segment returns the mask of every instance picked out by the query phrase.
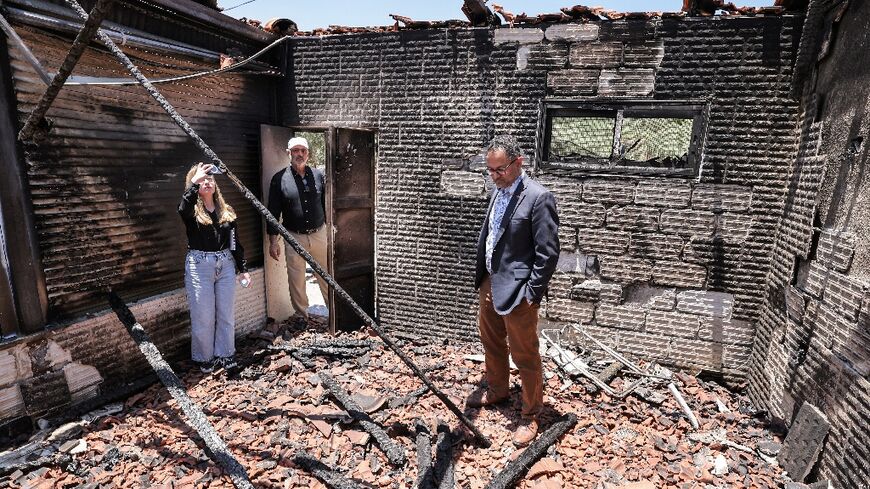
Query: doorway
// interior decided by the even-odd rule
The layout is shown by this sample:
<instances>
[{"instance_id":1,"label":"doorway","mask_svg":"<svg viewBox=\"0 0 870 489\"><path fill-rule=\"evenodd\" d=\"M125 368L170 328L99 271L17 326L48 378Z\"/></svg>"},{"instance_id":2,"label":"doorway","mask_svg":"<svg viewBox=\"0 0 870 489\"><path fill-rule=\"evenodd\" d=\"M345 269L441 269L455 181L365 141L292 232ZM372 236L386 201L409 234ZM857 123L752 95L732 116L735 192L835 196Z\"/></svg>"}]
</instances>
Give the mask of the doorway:
<instances>
[{"instance_id":1,"label":"doorway","mask_svg":"<svg viewBox=\"0 0 870 489\"><path fill-rule=\"evenodd\" d=\"M375 317L376 303L374 210L375 206L375 172L376 132L367 129L324 127L290 127L261 125L261 147L263 202L268 201L269 184L273 175L288 164L286 149L287 140L295 136L305 137L309 143L309 166L322 168L326 177L326 220L328 243L328 262L322 265L369 316ZM295 314L289 299L287 273L284 261L269 259L268 242L263 226L267 315L280 322ZM353 310L330 289L327 297L321 299L329 312L328 324L331 332L355 330L364 325ZM323 311L316 309L321 295L314 279L308 283L309 313L316 314ZM285 244L285 251L296 253Z\"/></svg>"}]
</instances>

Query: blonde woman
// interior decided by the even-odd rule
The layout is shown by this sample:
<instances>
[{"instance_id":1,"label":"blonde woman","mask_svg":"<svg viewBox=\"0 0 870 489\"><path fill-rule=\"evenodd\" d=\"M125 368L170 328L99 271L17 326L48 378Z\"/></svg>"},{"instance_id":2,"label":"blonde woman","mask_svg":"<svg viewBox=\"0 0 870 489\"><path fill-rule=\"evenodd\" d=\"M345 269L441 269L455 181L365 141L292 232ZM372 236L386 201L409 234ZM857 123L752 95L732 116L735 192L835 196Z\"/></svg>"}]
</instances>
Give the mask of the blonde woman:
<instances>
[{"instance_id":1,"label":"blonde woman","mask_svg":"<svg viewBox=\"0 0 870 489\"><path fill-rule=\"evenodd\" d=\"M191 317L191 353L193 361L207 374L216 366L230 368L235 366L234 314L235 281L237 273L239 282L245 287L249 286L251 279L246 267L243 248L237 236L236 215L232 207L225 202L212 175L218 171L214 165L199 163L191 168L186 176L186 189L182 197L178 210L185 225L189 248L185 265L185 285L188 297Z\"/></svg>"}]
</instances>

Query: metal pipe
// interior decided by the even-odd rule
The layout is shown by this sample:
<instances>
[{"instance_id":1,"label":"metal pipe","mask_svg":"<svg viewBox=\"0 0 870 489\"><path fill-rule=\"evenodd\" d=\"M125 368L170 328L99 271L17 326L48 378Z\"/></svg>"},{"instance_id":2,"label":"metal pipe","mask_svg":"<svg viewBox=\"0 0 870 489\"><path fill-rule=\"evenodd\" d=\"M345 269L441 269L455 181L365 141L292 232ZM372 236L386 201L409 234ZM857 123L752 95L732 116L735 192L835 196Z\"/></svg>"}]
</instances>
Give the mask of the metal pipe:
<instances>
[{"instance_id":1,"label":"metal pipe","mask_svg":"<svg viewBox=\"0 0 870 489\"><path fill-rule=\"evenodd\" d=\"M41 63L23 41L14 29L8 22L4 16L0 15L0 27L10 40L11 39L22 53L25 59L34 69L46 85L50 85L52 80L51 76L47 73Z\"/></svg>"},{"instance_id":2,"label":"metal pipe","mask_svg":"<svg viewBox=\"0 0 870 489\"><path fill-rule=\"evenodd\" d=\"M667 385L669 390L676 400L678 404L687 416L692 427L697 430L699 427L699 422L681 394L674 383L672 382Z\"/></svg>"},{"instance_id":3,"label":"metal pipe","mask_svg":"<svg viewBox=\"0 0 870 489\"><path fill-rule=\"evenodd\" d=\"M484 447L491 447L491 442L452 401L448 396L438 389L426 375L381 328L293 237L245 185L229 170L227 166L138 69L132 62L102 30L97 30L97 36L168 114L173 121L192 139L197 146L222 172L240 191L264 217L266 221L274 227L285 240L312 268L352 309L410 369L474 435L475 439ZM87 14L75 0L66 0L67 4L74 8L81 18L86 18Z\"/></svg>"},{"instance_id":4,"label":"metal pipe","mask_svg":"<svg viewBox=\"0 0 870 489\"><path fill-rule=\"evenodd\" d=\"M85 23L77 35L65 59L35 108L30 114L18 135L20 141L30 140L38 124L42 122L43 118L62 88L64 83L69 76L98 30L100 25L107 14L114 0L98 0L88 16L87 14Z\"/></svg>"}]
</instances>

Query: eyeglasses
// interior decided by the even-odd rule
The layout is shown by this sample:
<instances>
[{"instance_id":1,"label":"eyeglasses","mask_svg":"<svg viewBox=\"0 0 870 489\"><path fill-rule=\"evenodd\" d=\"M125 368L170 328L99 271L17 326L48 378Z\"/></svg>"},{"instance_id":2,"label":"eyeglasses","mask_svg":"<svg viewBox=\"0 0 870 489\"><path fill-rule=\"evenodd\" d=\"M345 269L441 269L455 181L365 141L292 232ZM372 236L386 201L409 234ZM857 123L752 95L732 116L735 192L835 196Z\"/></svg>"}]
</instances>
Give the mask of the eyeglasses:
<instances>
[{"instance_id":1,"label":"eyeglasses","mask_svg":"<svg viewBox=\"0 0 870 489\"><path fill-rule=\"evenodd\" d=\"M487 173L490 175L496 174L500 175L504 175L507 171L519 158L516 158L506 165L502 167L494 169L487 167L485 171Z\"/></svg>"}]
</instances>

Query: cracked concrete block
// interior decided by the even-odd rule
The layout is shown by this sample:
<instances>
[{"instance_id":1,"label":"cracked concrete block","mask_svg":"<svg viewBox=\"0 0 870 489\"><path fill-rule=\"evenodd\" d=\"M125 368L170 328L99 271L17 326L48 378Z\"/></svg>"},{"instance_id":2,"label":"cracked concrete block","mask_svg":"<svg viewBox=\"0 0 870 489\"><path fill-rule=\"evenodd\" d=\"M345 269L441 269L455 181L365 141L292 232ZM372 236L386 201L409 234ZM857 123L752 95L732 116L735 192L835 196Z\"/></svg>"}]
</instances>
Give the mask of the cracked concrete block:
<instances>
[{"instance_id":1,"label":"cracked concrete block","mask_svg":"<svg viewBox=\"0 0 870 489\"><path fill-rule=\"evenodd\" d=\"M597 67L600 68L615 68L619 66L622 60L623 43L619 42L587 42L585 43L576 43L571 45L568 57L569 65L579 68Z\"/></svg>"},{"instance_id":2,"label":"cracked concrete block","mask_svg":"<svg viewBox=\"0 0 870 489\"><path fill-rule=\"evenodd\" d=\"M700 327L700 320L697 315L687 314L679 312L673 312L652 310L647 313L646 332L693 339L696 338Z\"/></svg>"},{"instance_id":3,"label":"cracked concrete block","mask_svg":"<svg viewBox=\"0 0 870 489\"><path fill-rule=\"evenodd\" d=\"M689 183L660 181L658 180L643 180L639 182L636 190L635 203L641 205L670 208L688 207L691 198L692 188Z\"/></svg>"},{"instance_id":4,"label":"cracked concrete block","mask_svg":"<svg viewBox=\"0 0 870 489\"><path fill-rule=\"evenodd\" d=\"M665 52L664 41L660 39L641 42L632 42L626 43L623 53L623 66L634 68L658 68L664 57Z\"/></svg>"},{"instance_id":5,"label":"cracked concrete block","mask_svg":"<svg viewBox=\"0 0 870 489\"><path fill-rule=\"evenodd\" d=\"M547 88L555 95L594 95L598 88L598 81L601 70L595 69L583 69L569 68L571 69L555 70L547 73Z\"/></svg>"},{"instance_id":6,"label":"cracked concrete block","mask_svg":"<svg viewBox=\"0 0 870 489\"><path fill-rule=\"evenodd\" d=\"M694 236L707 237L712 236L716 228L716 216L713 212L704 210L684 209L667 209L662 212L660 219L660 227L662 232L677 234L684 236Z\"/></svg>"},{"instance_id":7,"label":"cracked concrete block","mask_svg":"<svg viewBox=\"0 0 870 489\"><path fill-rule=\"evenodd\" d=\"M730 319L733 308L733 295L728 293L698 290L690 290L677 293L677 303L676 308L678 311L720 318Z\"/></svg>"},{"instance_id":8,"label":"cracked concrete block","mask_svg":"<svg viewBox=\"0 0 870 489\"><path fill-rule=\"evenodd\" d=\"M480 197L486 195L485 177L481 173L458 170L445 170L441 172L441 192L450 195Z\"/></svg>"},{"instance_id":9,"label":"cracked concrete block","mask_svg":"<svg viewBox=\"0 0 870 489\"><path fill-rule=\"evenodd\" d=\"M568 46L563 44L541 44L521 45L517 51L517 68L520 72L529 68L536 69L552 70L565 68L568 62Z\"/></svg>"},{"instance_id":10,"label":"cracked concrete block","mask_svg":"<svg viewBox=\"0 0 870 489\"><path fill-rule=\"evenodd\" d=\"M638 232L632 233L629 248L629 254L654 260L679 260L686 242L680 236L657 233Z\"/></svg>"},{"instance_id":11,"label":"cracked concrete block","mask_svg":"<svg viewBox=\"0 0 870 489\"><path fill-rule=\"evenodd\" d=\"M813 261L810 266L805 290L811 295L822 300L826 304L843 311L844 316L852 321L857 321L859 311L867 288L865 284L841 273L827 268L818 261Z\"/></svg>"},{"instance_id":12,"label":"cracked concrete block","mask_svg":"<svg viewBox=\"0 0 870 489\"><path fill-rule=\"evenodd\" d=\"M619 303L622 298L622 287L617 284L603 283L599 280L595 279L590 279L582 282L574 286L571 290L571 299L590 302L614 303Z\"/></svg>"},{"instance_id":13,"label":"cracked concrete block","mask_svg":"<svg viewBox=\"0 0 870 489\"><path fill-rule=\"evenodd\" d=\"M744 212L749 210L752 200L752 188L735 185L707 184L697 184L694 189L691 200L691 206L695 209L735 212Z\"/></svg>"},{"instance_id":14,"label":"cracked concrete block","mask_svg":"<svg viewBox=\"0 0 870 489\"><path fill-rule=\"evenodd\" d=\"M655 261L652 270L652 282L657 285L687 288L702 288L706 281L707 273L707 269L702 266L685 262L673 260L664 260L662 261Z\"/></svg>"},{"instance_id":15,"label":"cracked concrete block","mask_svg":"<svg viewBox=\"0 0 870 489\"><path fill-rule=\"evenodd\" d=\"M76 362L64 366L63 371L73 402L78 402L88 399L97 395L99 386L103 379L98 370L94 366L86 365Z\"/></svg>"},{"instance_id":16,"label":"cracked concrete block","mask_svg":"<svg viewBox=\"0 0 870 489\"><path fill-rule=\"evenodd\" d=\"M743 243L748 237L753 223L753 219L750 215L731 213L727 212L717 216L715 235L722 237L726 241L730 243Z\"/></svg>"},{"instance_id":17,"label":"cracked concrete block","mask_svg":"<svg viewBox=\"0 0 870 489\"><path fill-rule=\"evenodd\" d=\"M547 303L546 317L557 321L574 322L585 324L593 321L595 305L589 302L576 301L569 299L555 299Z\"/></svg>"},{"instance_id":18,"label":"cracked concrete block","mask_svg":"<svg viewBox=\"0 0 870 489\"><path fill-rule=\"evenodd\" d=\"M557 204L559 207L559 214L560 226L565 225L570 226L592 228L604 225L606 212L603 203L595 203L581 202L579 192L575 201L571 202L565 201L557 197Z\"/></svg>"},{"instance_id":19,"label":"cracked concrete block","mask_svg":"<svg viewBox=\"0 0 870 489\"><path fill-rule=\"evenodd\" d=\"M798 482L803 482L814 466L822 449L823 443L831 427L829 420L818 408L808 402L804 402L794 420L784 441L782 449L777 458L778 462L788 473L791 478Z\"/></svg>"},{"instance_id":20,"label":"cracked concrete block","mask_svg":"<svg viewBox=\"0 0 870 489\"><path fill-rule=\"evenodd\" d=\"M594 229L582 228L578 230L578 249L583 252L590 254L597 254L601 253L610 254L620 254L626 252L628 248L630 236L628 232L596 228Z\"/></svg>"},{"instance_id":21,"label":"cracked concrete block","mask_svg":"<svg viewBox=\"0 0 870 489\"><path fill-rule=\"evenodd\" d=\"M608 228L619 229L630 231L639 231L654 232L658 230L659 224L660 210L655 208L643 207L633 205L617 206L609 208L606 215L606 225Z\"/></svg>"},{"instance_id":22,"label":"cracked concrete block","mask_svg":"<svg viewBox=\"0 0 870 489\"><path fill-rule=\"evenodd\" d=\"M597 309L595 315L596 323L600 326L638 331L642 331L644 327L646 315L646 311L639 307L631 305L600 304Z\"/></svg>"},{"instance_id":23,"label":"cracked concrete block","mask_svg":"<svg viewBox=\"0 0 870 489\"><path fill-rule=\"evenodd\" d=\"M841 272L847 272L850 268L855 251L856 243L856 238L854 234L847 232L843 232L830 229L825 229L820 234L816 255L817 260L823 265L831 269Z\"/></svg>"},{"instance_id":24,"label":"cracked concrete block","mask_svg":"<svg viewBox=\"0 0 870 489\"><path fill-rule=\"evenodd\" d=\"M565 299L569 298L574 282L576 275L571 273L566 273L557 269L554 273L548 285L548 296L550 300L559 299Z\"/></svg>"},{"instance_id":25,"label":"cracked concrete block","mask_svg":"<svg viewBox=\"0 0 870 489\"><path fill-rule=\"evenodd\" d=\"M24 345L19 345L11 349L0 352L0 386L4 386L22 380L32 377L33 375L28 347Z\"/></svg>"},{"instance_id":26,"label":"cracked concrete block","mask_svg":"<svg viewBox=\"0 0 870 489\"><path fill-rule=\"evenodd\" d=\"M802 321L807 305L807 299L804 294L792 285L789 285L785 290L785 301L788 318L793 321L800 322Z\"/></svg>"},{"instance_id":27,"label":"cracked concrete block","mask_svg":"<svg viewBox=\"0 0 870 489\"><path fill-rule=\"evenodd\" d=\"M618 68L616 69L602 69L599 78L598 95L603 96L644 96L649 95L653 92L655 84L655 70L643 68Z\"/></svg>"},{"instance_id":28,"label":"cracked concrete block","mask_svg":"<svg viewBox=\"0 0 870 489\"><path fill-rule=\"evenodd\" d=\"M597 258L593 255L589 255L577 253L569 253L561 252L558 260L556 269L561 272L579 274L582 276L589 276L597 273Z\"/></svg>"},{"instance_id":29,"label":"cracked concrete block","mask_svg":"<svg viewBox=\"0 0 870 489\"><path fill-rule=\"evenodd\" d=\"M550 41L593 41L599 38L599 28L598 24L592 23L584 23L582 24L558 24L552 25L545 30L545 38Z\"/></svg>"},{"instance_id":30,"label":"cracked concrete block","mask_svg":"<svg viewBox=\"0 0 870 489\"><path fill-rule=\"evenodd\" d=\"M544 38L544 31L538 28L521 28L523 27L511 28L507 27L495 29L494 34L494 44L497 45L508 43L517 42L523 44L532 44L541 42Z\"/></svg>"},{"instance_id":31,"label":"cracked concrete block","mask_svg":"<svg viewBox=\"0 0 870 489\"><path fill-rule=\"evenodd\" d=\"M755 330L754 324L749 322L732 318L728 320L716 317L705 317L700 317L701 324L698 335L699 339L707 340L732 345L736 345L751 346L754 338Z\"/></svg>"},{"instance_id":32,"label":"cracked concrete block","mask_svg":"<svg viewBox=\"0 0 870 489\"><path fill-rule=\"evenodd\" d=\"M618 284L628 284L634 282L647 282L651 279L652 262L648 260L626 256L606 255L601 255L599 258L602 278Z\"/></svg>"},{"instance_id":33,"label":"cracked concrete block","mask_svg":"<svg viewBox=\"0 0 870 489\"><path fill-rule=\"evenodd\" d=\"M573 252L577 250L577 230L575 227L560 225L558 231L560 250L569 252Z\"/></svg>"},{"instance_id":34,"label":"cracked concrete block","mask_svg":"<svg viewBox=\"0 0 870 489\"><path fill-rule=\"evenodd\" d=\"M638 305L648 309L668 311L674 310L676 302L676 289L665 287L658 287L647 284L633 284L625 287L625 303Z\"/></svg>"},{"instance_id":35,"label":"cracked concrete block","mask_svg":"<svg viewBox=\"0 0 870 489\"><path fill-rule=\"evenodd\" d=\"M0 419L5 420L21 415L25 413L25 404L19 385L12 385L12 386L0 389Z\"/></svg>"}]
</instances>

